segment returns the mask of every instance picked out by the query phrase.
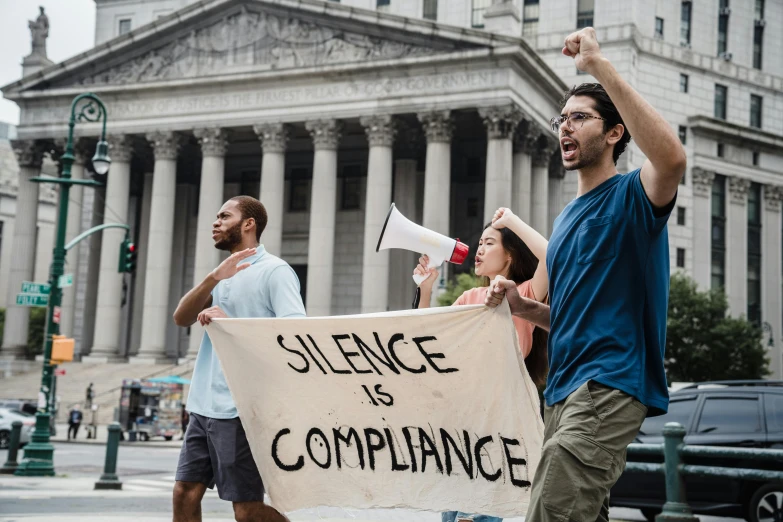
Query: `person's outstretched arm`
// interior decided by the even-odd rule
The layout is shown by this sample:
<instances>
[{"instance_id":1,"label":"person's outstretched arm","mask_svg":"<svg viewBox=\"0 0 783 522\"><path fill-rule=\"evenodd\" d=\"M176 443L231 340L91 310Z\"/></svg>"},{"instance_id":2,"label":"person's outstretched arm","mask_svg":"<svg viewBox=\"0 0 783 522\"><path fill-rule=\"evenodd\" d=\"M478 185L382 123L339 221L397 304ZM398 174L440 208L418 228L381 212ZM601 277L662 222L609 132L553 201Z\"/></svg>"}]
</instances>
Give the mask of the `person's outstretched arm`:
<instances>
[{"instance_id":1,"label":"person's outstretched arm","mask_svg":"<svg viewBox=\"0 0 783 522\"><path fill-rule=\"evenodd\" d=\"M508 208L499 208L495 213L492 220L492 226L497 229L507 228L516 234L528 247L531 251L539 260L539 264L533 277L531 283L536 300L543 302L547 299L549 281L546 266L546 255L548 243L547 239L517 216Z\"/></svg>"},{"instance_id":2,"label":"person's outstretched arm","mask_svg":"<svg viewBox=\"0 0 783 522\"><path fill-rule=\"evenodd\" d=\"M665 207L671 203L675 196L686 167L686 156L679 139L668 122L626 81L620 75L608 59L602 55L594 28L588 27L567 36L562 53L567 56L573 57L577 68L593 76L602 85L617 108L630 134L647 158L641 170L641 180L647 197L654 206L660 208Z\"/></svg>"}]
</instances>

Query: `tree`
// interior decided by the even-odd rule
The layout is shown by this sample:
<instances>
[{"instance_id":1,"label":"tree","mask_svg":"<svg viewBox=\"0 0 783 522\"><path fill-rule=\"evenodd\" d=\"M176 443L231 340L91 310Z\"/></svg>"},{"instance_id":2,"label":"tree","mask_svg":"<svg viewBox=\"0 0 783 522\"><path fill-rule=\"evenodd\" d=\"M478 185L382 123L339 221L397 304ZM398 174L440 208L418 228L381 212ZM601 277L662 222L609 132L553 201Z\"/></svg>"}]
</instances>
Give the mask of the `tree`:
<instances>
[{"instance_id":1,"label":"tree","mask_svg":"<svg viewBox=\"0 0 783 522\"><path fill-rule=\"evenodd\" d=\"M743 318L732 318L727 315L728 305L726 296L721 290L699 291L695 282L683 274L676 274L671 277L667 329L665 366L669 382L697 382L715 380L761 379L769 374L769 360L762 342L761 328Z\"/></svg>"},{"instance_id":2,"label":"tree","mask_svg":"<svg viewBox=\"0 0 783 522\"><path fill-rule=\"evenodd\" d=\"M466 291L481 286L481 277L477 276L471 271L470 273L461 273L456 276L456 281L452 280L448 282L445 292L438 297L438 306L450 306Z\"/></svg>"}]
</instances>

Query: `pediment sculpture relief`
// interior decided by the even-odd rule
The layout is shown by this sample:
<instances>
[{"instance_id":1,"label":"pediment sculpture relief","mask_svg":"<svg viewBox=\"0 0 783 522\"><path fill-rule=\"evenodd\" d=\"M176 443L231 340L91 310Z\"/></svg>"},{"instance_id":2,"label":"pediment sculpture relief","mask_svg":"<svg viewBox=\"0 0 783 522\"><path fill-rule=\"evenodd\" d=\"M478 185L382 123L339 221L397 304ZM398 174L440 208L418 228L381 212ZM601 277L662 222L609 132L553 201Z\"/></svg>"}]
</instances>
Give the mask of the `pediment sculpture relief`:
<instances>
[{"instance_id":1,"label":"pediment sculpture relief","mask_svg":"<svg viewBox=\"0 0 783 522\"><path fill-rule=\"evenodd\" d=\"M76 83L87 86L109 84L118 85L172 79L198 77L251 70L298 68L326 64L357 62L435 54L443 50L344 31L293 18L279 16L271 13L251 11L243 8L240 12L226 17L212 25L194 30L176 40L122 64L83 78Z\"/></svg>"}]
</instances>

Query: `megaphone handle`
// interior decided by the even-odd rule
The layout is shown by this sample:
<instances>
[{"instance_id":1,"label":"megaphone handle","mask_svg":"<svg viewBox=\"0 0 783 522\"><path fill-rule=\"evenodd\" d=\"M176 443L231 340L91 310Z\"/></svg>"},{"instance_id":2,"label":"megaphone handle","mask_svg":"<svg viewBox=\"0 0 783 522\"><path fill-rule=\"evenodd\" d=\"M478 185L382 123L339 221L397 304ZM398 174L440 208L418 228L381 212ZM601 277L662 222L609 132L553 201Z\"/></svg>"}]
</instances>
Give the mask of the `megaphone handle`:
<instances>
[{"instance_id":1,"label":"megaphone handle","mask_svg":"<svg viewBox=\"0 0 783 522\"><path fill-rule=\"evenodd\" d=\"M412 277L418 287L422 282L426 280L428 276L424 276L416 274L415 273Z\"/></svg>"},{"instance_id":2,"label":"megaphone handle","mask_svg":"<svg viewBox=\"0 0 783 522\"><path fill-rule=\"evenodd\" d=\"M414 300L412 304L412 309L416 309L419 307L421 295L421 292L419 287L417 287L415 293Z\"/></svg>"}]
</instances>

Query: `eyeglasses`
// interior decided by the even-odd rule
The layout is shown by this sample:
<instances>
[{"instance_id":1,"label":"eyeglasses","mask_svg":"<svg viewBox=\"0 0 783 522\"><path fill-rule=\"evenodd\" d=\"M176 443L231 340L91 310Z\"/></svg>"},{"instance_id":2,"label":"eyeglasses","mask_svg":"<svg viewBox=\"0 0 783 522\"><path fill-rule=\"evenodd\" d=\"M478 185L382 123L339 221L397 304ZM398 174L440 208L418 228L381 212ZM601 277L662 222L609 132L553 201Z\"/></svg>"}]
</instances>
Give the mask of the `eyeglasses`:
<instances>
[{"instance_id":1,"label":"eyeglasses","mask_svg":"<svg viewBox=\"0 0 783 522\"><path fill-rule=\"evenodd\" d=\"M585 121L589 119L605 120L607 119L601 117L583 113L581 112L574 112L567 116L558 116L554 117L549 121L553 132L558 133L562 124L568 121L568 127L573 131L581 129Z\"/></svg>"}]
</instances>

